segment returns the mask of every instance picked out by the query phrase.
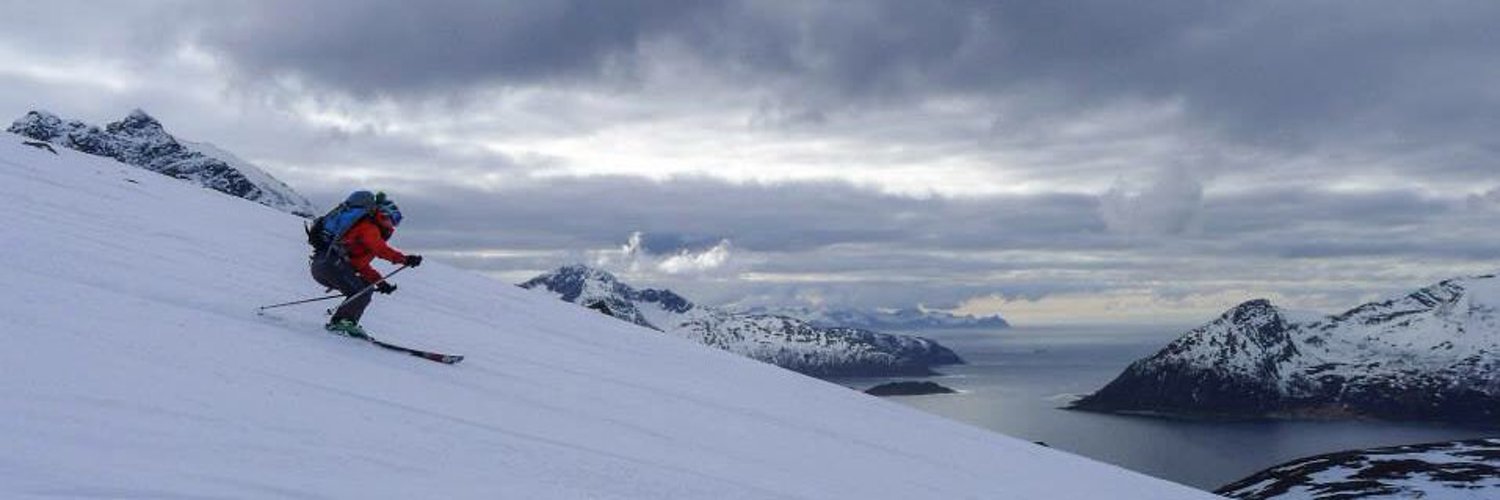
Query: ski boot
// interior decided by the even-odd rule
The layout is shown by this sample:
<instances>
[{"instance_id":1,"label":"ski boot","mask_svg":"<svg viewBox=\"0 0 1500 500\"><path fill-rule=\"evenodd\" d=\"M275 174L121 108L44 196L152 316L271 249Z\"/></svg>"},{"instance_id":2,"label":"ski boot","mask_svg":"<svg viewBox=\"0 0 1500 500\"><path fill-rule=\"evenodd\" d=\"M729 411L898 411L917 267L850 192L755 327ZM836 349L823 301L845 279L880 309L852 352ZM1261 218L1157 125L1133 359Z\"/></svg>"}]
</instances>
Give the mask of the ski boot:
<instances>
[{"instance_id":1,"label":"ski boot","mask_svg":"<svg viewBox=\"0 0 1500 500\"><path fill-rule=\"evenodd\" d=\"M333 333L353 338L367 340L372 340L370 336L356 323L348 319L336 319L325 325L325 329Z\"/></svg>"}]
</instances>

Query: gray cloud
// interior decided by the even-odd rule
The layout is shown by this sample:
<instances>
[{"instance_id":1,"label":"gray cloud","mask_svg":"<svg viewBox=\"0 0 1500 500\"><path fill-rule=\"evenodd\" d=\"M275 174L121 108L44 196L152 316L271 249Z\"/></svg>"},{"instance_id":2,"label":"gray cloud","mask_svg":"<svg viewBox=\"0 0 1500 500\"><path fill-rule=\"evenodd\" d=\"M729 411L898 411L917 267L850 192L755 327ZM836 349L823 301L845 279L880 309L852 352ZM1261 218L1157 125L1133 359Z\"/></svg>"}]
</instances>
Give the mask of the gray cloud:
<instances>
[{"instance_id":1,"label":"gray cloud","mask_svg":"<svg viewBox=\"0 0 1500 500\"><path fill-rule=\"evenodd\" d=\"M271 169L320 202L331 203L354 185L386 189L398 197L409 217L400 242L506 278L587 257L590 250L617 248L636 230L650 256L702 250L728 238L754 280L658 278L712 302L771 302L819 297L860 306L953 305L980 294L1023 298L1142 289L1169 299L1208 291L1275 292L1320 304L1352 302L1371 290L1394 291L1440 277L1487 268L1500 251L1500 240L1481 229L1500 223L1500 93L1500 51L1493 50L1500 6L1484 2L1161 2L881 1L414 2L321 0L305 2L69 2L17 5L0 24L0 54L25 54L0 70L0 109L46 108L101 123L143 106L184 137L215 142ZM566 168L611 166L571 164L528 146L545 140L592 138L638 123L708 128L722 136L651 138L670 145L714 152L743 139L754 144L731 152L787 150L764 167L835 148L845 153L806 161L849 171L849 181L915 165L955 184L994 184L1008 189L968 197L893 195L868 185L831 181L726 182L713 161L690 170L699 176L583 175Z\"/></svg>"},{"instance_id":2,"label":"gray cloud","mask_svg":"<svg viewBox=\"0 0 1500 500\"><path fill-rule=\"evenodd\" d=\"M440 228L425 229L414 225L411 235L422 235L431 247L476 250L495 247L537 249L567 247L597 248L618 246L635 230L648 234L647 245L653 252L667 252L733 236L736 245L754 251L790 251L849 241L883 241L898 237L898 228L864 211L879 204L883 197L840 186L738 187L724 182L701 179L661 183L629 177L575 179L538 182L494 191L438 186L405 185L416 190L387 189L402 199L403 210L413 217L443 222ZM818 213L819 225L796 223L807 213ZM891 203L906 203L910 200L890 197ZM337 198L331 191L322 197Z\"/></svg>"},{"instance_id":3,"label":"gray cloud","mask_svg":"<svg viewBox=\"0 0 1500 500\"><path fill-rule=\"evenodd\" d=\"M6 29L1 37L8 46L47 57L57 57L125 55L137 62L147 62L167 51L190 35L194 14L192 3L179 0L139 0L128 4L111 2L106 3L74 0L60 0L53 2L7 2L5 18L0 18L0 25Z\"/></svg>"},{"instance_id":4,"label":"gray cloud","mask_svg":"<svg viewBox=\"0 0 1500 500\"><path fill-rule=\"evenodd\" d=\"M178 43L193 43L221 56L248 86L279 85L280 77L293 76L324 92L418 104L437 96L471 108L486 89L603 88L666 105L670 96L746 95L750 126L815 127L823 133L879 140L873 127L862 127L875 109L909 115L913 103L936 96L961 96L1009 130L1047 130L1030 148L1078 147L1055 130L1094 111L1128 103L1181 106L1188 121L1156 134L1213 133L1192 138L1206 148L1253 148L1261 160L1237 168L1264 168L1289 154L1332 155L1313 176L1364 175L1386 171L1449 183L1497 182L1492 165L1500 145L1492 131L1500 127L1500 99L1491 90L1500 78L1491 27L1500 19L1500 5L1454 0L1418 4L1381 0L1352 4L1329 2L1153 2L1147 6L1104 1L1069 2L969 1L917 4L902 1L840 2L651 1L627 3L523 0L426 2L317 0L305 2L232 2L207 6L191 2L151 2L126 6L68 2L56 7L70 23L28 20L58 17L52 10L11 17L9 40L39 51L119 52L133 61L158 57ZM935 135L923 137L903 129L902 142L936 144L973 141L971 130L944 130L934 123ZM554 101L555 114L585 118L605 111ZM1194 163L1194 169L1215 169L1212 163ZM1083 146L1078 154L1101 153Z\"/></svg>"},{"instance_id":5,"label":"gray cloud","mask_svg":"<svg viewBox=\"0 0 1500 500\"><path fill-rule=\"evenodd\" d=\"M1254 234L1295 227L1311 227L1327 230L1362 228L1385 232L1408 228L1420 228L1450 222L1457 209L1459 196L1444 198L1427 195L1412 189L1390 188L1366 192L1331 193L1313 188L1294 189L1263 189L1245 193L1219 196L1205 206L1203 218L1213 222L1203 226L1208 237L1222 237L1240 234Z\"/></svg>"},{"instance_id":6,"label":"gray cloud","mask_svg":"<svg viewBox=\"0 0 1500 500\"><path fill-rule=\"evenodd\" d=\"M875 193L844 183L739 184L699 177L660 182L632 177L594 177L525 181L492 190L431 183L405 181L387 191L401 196L403 209L414 220L422 218L443 222L440 229L411 229L429 240L431 246L457 249L590 247L615 246L636 230L648 234L647 246L657 252L698 247L730 237L737 248L758 252L793 252L840 244L894 244L941 248L1057 248L1061 245L1089 246L1103 227L1095 215L1097 200L1087 195L1045 195L974 199L916 198ZM314 192L320 199L337 199L342 191Z\"/></svg>"},{"instance_id":7,"label":"gray cloud","mask_svg":"<svg viewBox=\"0 0 1500 500\"><path fill-rule=\"evenodd\" d=\"M1244 141L1304 148L1331 138L1384 137L1391 148L1414 147L1413 142L1491 142L1498 100L1491 91L1497 59L1491 27L1500 16L1500 7L1486 2L1447 1L1420 4L1386 1L1351 4L1323 2L1213 3L1170 1L1140 5L1106 1L1068 2L971 1L919 4L908 2L572 2L515 0L503 2L295 2L250 2L202 21L201 41L227 55L249 74L297 74L358 95L437 93L489 85L636 83L638 68L689 56L741 84L779 89L790 102L867 100L900 102L938 92L992 96L1045 87L1063 97L1056 104L1084 108L1117 99L1182 100L1197 118ZM681 50L657 51L657 45L671 45Z\"/></svg>"},{"instance_id":8,"label":"gray cloud","mask_svg":"<svg viewBox=\"0 0 1500 500\"><path fill-rule=\"evenodd\" d=\"M833 303L877 307L908 306L918 302L944 307L989 294L1035 299L1051 294L1135 290L1147 283L1166 299L1216 289L1312 298L1315 307L1350 306L1374 290L1393 291L1468 270L1482 271L1500 251L1500 238L1472 228L1500 225L1500 212L1473 210L1466 196L1435 197L1412 190L1395 189L1371 193L1344 193L1322 190L1254 190L1240 194L1203 197L1195 213L1201 229L1179 234L1115 234L1103 220L1100 198L1068 195L1005 196L964 199L920 199L872 193L843 183L738 184L697 177L658 182L629 177L539 179L496 191L435 184L391 190L409 216L399 243L423 250L494 252L493 256L459 255L454 262L514 279L561 264L590 261L589 250L618 249L635 230L645 234L641 247L660 257L683 251L698 253L726 239L733 242L736 272L756 277L749 281L645 273L644 284L677 288L707 301L757 305L777 301L801 301L811 295Z\"/></svg>"},{"instance_id":9,"label":"gray cloud","mask_svg":"<svg viewBox=\"0 0 1500 500\"><path fill-rule=\"evenodd\" d=\"M1101 217L1109 229L1118 233L1129 235L1159 236L1180 234L1188 230L1198 216L1203 204L1203 185L1190 170L1175 168L1161 171L1143 187L1131 187L1122 179L1101 197L1100 212Z\"/></svg>"},{"instance_id":10,"label":"gray cloud","mask_svg":"<svg viewBox=\"0 0 1500 500\"><path fill-rule=\"evenodd\" d=\"M590 2L542 0L514 0L495 2L449 0L415 3L396 0L373 1L251 2L237 5L231 21L215 15L201 41L230 55L250 75L299 74L364 97L416 93L442 93L488 84L562 83L632 77L642 44L694 22L700 11L715 9L716 2L657 0L630 2Z\"/></svg>"}]
</instances>

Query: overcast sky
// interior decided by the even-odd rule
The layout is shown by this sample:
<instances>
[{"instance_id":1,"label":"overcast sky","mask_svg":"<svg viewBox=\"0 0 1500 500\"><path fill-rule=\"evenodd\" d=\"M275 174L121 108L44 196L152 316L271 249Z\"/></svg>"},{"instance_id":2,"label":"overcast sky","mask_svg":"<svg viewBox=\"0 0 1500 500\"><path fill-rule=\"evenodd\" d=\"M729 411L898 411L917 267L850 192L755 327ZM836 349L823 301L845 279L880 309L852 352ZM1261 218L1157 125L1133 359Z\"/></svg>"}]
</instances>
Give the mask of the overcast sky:
<instances>
[{"instance_id":1,"label":"overcast sky","mask_svg":"<svg viewBox=\"0 0 1500 500\"><path fill-rule=\"evenodd\" d=\"M408 218L395 244L514 282L570 261L604 265L640 285L667 286L712 304L935 308L1005 315L1017 323L1204 321L1241 301L1264 296L1285 307L1332 312L1449 277L1492 272L1500 255L1500 5L1491 1L816 1L471 1L45 2L4 0L0 24L0 111L8 120L36 107L101 125L143 108L182 138L212 142L262 166L323 206L356 187L383 189L400 202Z\"/></svg>"}]
</instances>

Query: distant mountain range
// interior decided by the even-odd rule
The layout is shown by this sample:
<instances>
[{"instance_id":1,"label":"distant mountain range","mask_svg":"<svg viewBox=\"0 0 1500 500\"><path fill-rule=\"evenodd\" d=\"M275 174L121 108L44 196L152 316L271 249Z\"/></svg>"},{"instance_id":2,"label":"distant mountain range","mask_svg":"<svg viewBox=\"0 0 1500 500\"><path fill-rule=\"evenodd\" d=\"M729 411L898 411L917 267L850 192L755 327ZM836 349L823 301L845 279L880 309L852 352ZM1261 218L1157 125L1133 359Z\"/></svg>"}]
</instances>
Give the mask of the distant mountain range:
<instances>
[{"instance_id":1,"label":"distant mountain range","mask_svg":"<svg viewBox=\"0 0 1500 500\"><path fill-rule=\"evenodd\" d=\"M183 141L166 132L162 124L141 110L135 110L122 120L108 124L103 128L75 120L65 120L45 111L32 111L14 122L6 131L89 154L113 158L121 162L191 182L213 190L254 201L273 208L305 217L313 216L314 208L310 202L288 186L257 167L211 144Z\"/></svg>"},{"instance_id":2,"label":"distant mountain range","mask_svg":"<svg viewBox=\"0 0 1500 500\"><path fill-rule=\"evenodd\" d=\"M885 334L856 328L815 326L805 321L778 315L736 313L698 305L667 289L637 289L620 281L610 273L585 266L576 265L561 268L522 283L521 287L550 293L565 301L575 303L632 323L814 376L884 376L933 374L931 367L964 362L955 353L934 341L914 336Z\"/></svg>"},{"instance_id":3,"label":"distant mountain range","mask_svg":"<svg viewBox=\"0 0 1500 500\"><path fill-rule=\"evenodd\" d=\"M1388 447L1326 454L1297 460L1273 467L1219 489L1216 493L1232 498L1262 500L1320 498L1495 498L1500 495L1500 439L1473 440Z\"/></svg>"},{"instance_id":4,"label":"distant mountain range","mask_svg":"<svg viewBox=\"0 0 1500 500\"><path fill-rule=\"evenodd\" d=\"M819 309L805 308L753 308L746 311L747 314L772 314L792 317L806 321L814 325L828 327L839 326L884 331L913 331L937 329L998 329L1009 328L1010 324L999 315L985 316L957 315L942 311L907 308L891 310Z\"/></svg>"},{"instance_id":5,"label":"distant mountain range","mask_svg":"<svg viewBox=\"0 0 1500 500\"><path fill-rule=\"evenodd\" d=\"M1136 361L1106 387L1072 405L1083 410L1244 417L1349 417L1494 423L1500 415L1500 281L1491 276L1447 280L1395 299L1366 304L1334 316L1298 319L1263 299L1240 304L1212 322L1188 332L1152 356Z\"/></svg>"}]
</instances>

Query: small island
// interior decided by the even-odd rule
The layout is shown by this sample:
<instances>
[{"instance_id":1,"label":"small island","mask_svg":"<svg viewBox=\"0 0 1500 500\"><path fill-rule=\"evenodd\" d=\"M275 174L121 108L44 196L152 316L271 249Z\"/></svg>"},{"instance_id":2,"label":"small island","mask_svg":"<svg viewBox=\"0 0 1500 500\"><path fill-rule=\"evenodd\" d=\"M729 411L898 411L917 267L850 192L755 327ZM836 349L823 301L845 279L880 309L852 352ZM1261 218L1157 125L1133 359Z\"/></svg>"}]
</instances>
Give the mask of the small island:
<instances>
[{"instance_id":1,"label":"small island","mask_svg":"<svg viewBox=\"0 0 1500 500\"><path fill-rule=\"evenodd\" d=\"M902 396L915 395L946 394L957 393L953 389L931 382L902 381L883 384L867 389L865 393L878 396Z\"/></svg>"}]
</instances>

